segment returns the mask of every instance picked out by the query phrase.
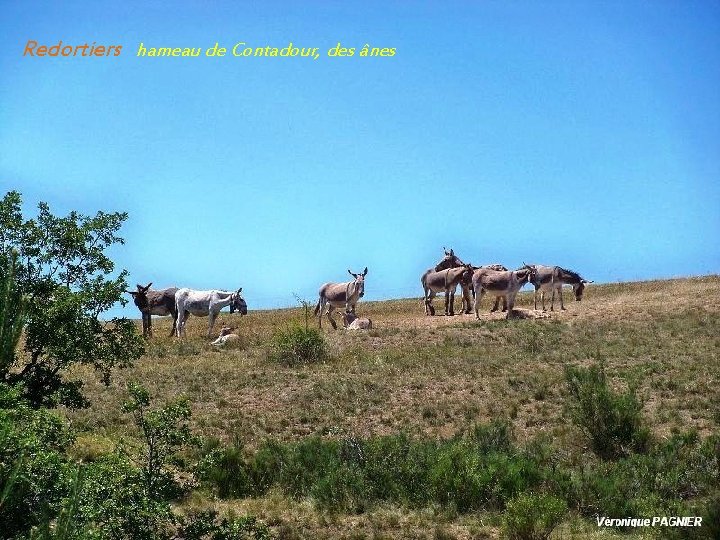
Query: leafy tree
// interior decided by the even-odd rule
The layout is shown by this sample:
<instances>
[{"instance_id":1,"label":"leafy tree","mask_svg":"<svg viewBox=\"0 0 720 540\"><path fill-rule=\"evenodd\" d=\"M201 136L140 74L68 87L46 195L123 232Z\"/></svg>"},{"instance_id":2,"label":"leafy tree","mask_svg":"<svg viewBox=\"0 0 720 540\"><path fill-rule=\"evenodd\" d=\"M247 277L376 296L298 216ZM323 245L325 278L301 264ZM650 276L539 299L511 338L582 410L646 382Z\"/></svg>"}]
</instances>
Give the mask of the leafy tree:
<instances>
[{"instance_id":1,"label":"leafy tree","mask_svg":"<svg viewBox=\"0 0 720 540\"><path fill-rule=\"evenodd\" d=\"M20 292L15 280L15 273L17 253L13 252L0 258L0 371L14 364L16 356L15 352L20 338L25 319L25 299Z\"/></svg>"},{"instance_id":2,"label":"leafy tree","mask_svg":"<svg viewBox=\"0 0 720 540\"><path fill-rule=\"evenodd\" d=\"M87 216L74 211L63 217L54 216L46 203L39 203L37 217L29 219L23 219L20 193L11 190L0 201L0 257L17 259L14 270L17 290L10 291L11 302L20 292L26 297L24 354L8 356L4 352L0 366L0 382L22 386L26 399L35 406L52 406L63 404L72 407L87 406L87 401L81 392L82 381L67 379L67 368L76 363L90 365L100 373L103 383L109 385L112 368L130 366L143 352L142 340L131 321L122 317L103 321L100 316L118 302L125 304L122 294L126 287L127 271L123 270L114 275L115 265L107 254L108 248L125 242L117 234L128 214L99 212L94 216ZM0 344L17 330L17 325L8 328L4 322Z\"/></svg>"},{"instance_id":3,"label":"leafy tree","mask_svg":"<svg viewBox=\"0 0 720 540\"><path fill-rule=\"evenodd\" d=\"M190 407L186 399L181 399L160 409L150 409L151 399L149 392L140 384L131 382L127 385L130 398L123 406L123 411L132 413L136 426L141 430L143 446L140 465L145 481L145 489L149 498L159 500L181 494L183 488L175 482L173 472L169 465L170 460L183 446L197 443L196 439L192 436L188 423L191 414Z\"/></svg>"}]
</instances>

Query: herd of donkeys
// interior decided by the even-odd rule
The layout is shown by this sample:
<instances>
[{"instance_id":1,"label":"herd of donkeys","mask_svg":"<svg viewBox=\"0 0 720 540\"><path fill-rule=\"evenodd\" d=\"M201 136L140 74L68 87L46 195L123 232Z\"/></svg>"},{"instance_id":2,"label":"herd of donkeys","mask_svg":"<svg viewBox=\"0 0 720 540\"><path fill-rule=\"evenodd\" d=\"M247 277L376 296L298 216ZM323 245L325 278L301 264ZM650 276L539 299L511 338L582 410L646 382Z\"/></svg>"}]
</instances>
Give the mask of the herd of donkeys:
<instances>
[{"instance_id":1,"label":"herd of donkeys","mask_svg":"<svg viewBox=\"0 0 720 540\"><path fill-rule=\"evenodd\" d=\"M541 295L542 308L545 312L545 293L551 292L551 311L554 307L555 294L559 295L561 309L565 310L562 294L562 285L572 285L576 301L582 300L585 284L593 282L583 278L577 273L558 266L532 265L525 264L516 270L510 270L499 264L476 266L462 262L451 250L444 249L444 258L422 275L421 280L424 291L425 315L434 315L433 298L440 292L445 292L445 315L454 315L454 298L458 285L462 291L462 312L470 315L473 304L477 319L482 298L486 294L496 297L492 312L497 311L501 299L508 319L512 314L516 295L527 282L535 286L535 309L537 309L537 294ZM208 336L210 336L216 319L222 309L229 306L231 313L237 311L242 315L247 314L247 304L242 295L242 287L234 292L218 290L202 291L173 287L160 290L153 290L150 283L145 286L137 284L137 291L128 291L142 315L143 334L149 337L152 333L152 315L166 316L171 315L173 319L172 335L183 336L188 315L208 316ZM355 312L356 303L364 296L365 277L369 271L366 267L361 274L347 270L354 280L341 283L324 283L319 290L319 299L314 311L321 327L323 315L327 317L333 328L338 328L332 314L335 309L342 309L343 325L349 329L367 329L373 326L368 318L359 318ZM214 344L222 344L236 336L232 332L233 328L224 327Z\"/></svg>"}]
</instances>

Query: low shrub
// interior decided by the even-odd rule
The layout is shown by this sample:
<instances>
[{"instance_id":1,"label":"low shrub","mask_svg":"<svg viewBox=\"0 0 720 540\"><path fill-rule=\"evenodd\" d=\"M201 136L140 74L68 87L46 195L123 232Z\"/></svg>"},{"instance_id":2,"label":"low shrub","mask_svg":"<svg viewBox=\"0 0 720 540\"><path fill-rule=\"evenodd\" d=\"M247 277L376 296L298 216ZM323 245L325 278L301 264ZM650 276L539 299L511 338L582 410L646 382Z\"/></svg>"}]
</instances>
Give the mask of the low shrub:
<instances>
[{"instance_id":1,"label":"low shrub","mask_svg":"<svg viewBox=\"0 0 720 540\"><path fill-rule=\"evenodd\" d=\"M207 510L193 513L185 517L178 536L186 540L269 540L272 536L267 526L259 522L252 515L239 518L224 518L220 519L217 512L213 510Z\"/></svg>"},{"instance_id":2,"label":"low shrub","mask_svg":"<svg viewBox=\"0 0 720 540\"><path fill-rule=\"evenodd\" d=\"M371 502L382 501L395 502L417 507L434 502L453 507L462 512L488 507L501 508L516 494L543 483L545 478L539 464L531 455L520 452L510 442L508 427L497 422L486 426L478 426L470 436L441 441L413 440L403 434L364 439L326 440L314 436L295 443L264 442L254 455L245 457L237 448L218 450L206 460L201 477L215 488L220 496L242 496L263 494L274 484L293 497L312 497L319 507L333 511L362 512Z\"/></svg>"},{"instance_id":3,"label":"low shrub","mask_svg":"<svg viewBox=\"0 0 720 540\"><path fill-rule=\"evenodd\" d=\"M709 495L714 486L720 484L720 470L719 439L715 436L701 441L695 432L675 435L668 440L651 448L646 455L635 454L615 461L603 461L585 464L581 470L572 471L572 488L567 497L584 515L591 516L597 514L612 516L693 515L683 512L688 500Z\"/></svg>"},{"instance_id":4,"label":"low shrub","mask_svg":"<svg viewBox=\"0 0 720 540\"><path fill-rule=\"evenodd\" d=\"M314 328L298 326L292 326L284 330L279 331L273 336L269 353L270 358L280 363L291 366L325 361L328 357L328 349L324 338L320 331Z\"/></svg>"},{"instance_id":5,"label":"low shrub","mask_svg":"<svg viewBox=\"0 0 720 540\"><path fill-rule=\"evenodd\" d=\"M503 535L512 540L546 540L550 535L555 527L560 523L567 511L566 502L553 496L541 494L521 494L508 502L503 518L502 529Z\"/></svg>"},{"instance_id":6,"label":"low shrub","mask_svg":"<svg viewBox=\"0 0 720 540\"><path fill-rule=\"evenodd\" d=\"M643 452L647 450L650 440L650 434L642 419L642 405L636 396L632 388L622 394L616 393L608 386L604 370L601 365L588 368L568 366L564 372L571 400L568 406L572 420L589 439L592 450L602 459L615 459L629 455L632 451Z\"/></svg>"}]
</instances>

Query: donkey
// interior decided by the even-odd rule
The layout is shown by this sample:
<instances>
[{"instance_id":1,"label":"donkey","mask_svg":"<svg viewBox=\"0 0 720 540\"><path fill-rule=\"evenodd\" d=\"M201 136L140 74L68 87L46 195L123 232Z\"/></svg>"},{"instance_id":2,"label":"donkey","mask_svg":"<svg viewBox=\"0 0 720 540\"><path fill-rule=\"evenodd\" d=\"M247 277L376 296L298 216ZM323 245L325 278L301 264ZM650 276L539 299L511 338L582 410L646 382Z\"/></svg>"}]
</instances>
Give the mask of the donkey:
<instances>
[{"instance_id":1,"label":"donkey","mask_svg":"<svg viewBox=\"0 0 720 540\"><path fill-rule=\"evenodd\" d=\"M445 315L451 316L454 315L454 296L457 286L463 279L467 279L467 275L472 275L472 265L466 263L465 265L440 271L428 270L422 275L421 280L424 292L425 315L435 315L435 310L432 305L432 301L436 294L441 291L445 293Z\"/></svg>"},{"instance_id":2,"label":"donkey","mask_svg":"<svg viewBox=\"0 0 720 540\"><path fill-rule=\"evenodd\" d=\"M360 274L353 273L348 268L348 272L354 279L354 281L341 283L334 283L330 282L322 285L319 290L319 300L314 311L314 315L318 317L319 328L321 328L322 316L327 304L326 315L334 330L338 328L335 321L332 317L332 311L336 308L344 308L346 312L355 313L355 307L360 298L364 297L364 286L365 278L369 269L365 267L364 272Z\"/></svg>"},{"instance_id":3,"label":"donkey","mask_svg":"<svg viewBox=\"0 0 720 540\"><path fill-rule=\"evenodd\" d=\"M371 319L367 318L359 318L352 312L344 312L342 316L343 320L343 325L346 330L367 330L372 329L372 323Z\"/></svg>"},{"instance_id":4,"label":"donkey","mask_svg":"<svg viewBox=\"0 0 720 540\"><path fill-rule=\"evenodd\" d=\"M506 271L509 269L500 264L492 264L490 265L473 266L473 274L480 270ZM498 310L500 300L502 300L503 304L502 312L506 312L507 308L507 303L504 295L500 295L495 298L495 302L490 312L494 312ZM466 314L471 312L469 295L463 297L463 309ZM472 292L473 300L475 297L475 292L472 286L472 276L464 284Z\"/></svg>"},{"instance_id":5,"label":"donkey","mask_svg":"<svg viewBox=\"0 0 720 540\"><path fill-rule=\"evenodd\" d=\"M434 271L438 272L445 269L454 268L465 266L465 263L456 256L452 248L448 253L447 248L443 247L445 257L434 267ZM462 291L462 306L461 310L466 314L470 314L470 288L471 290L470 275L465 279L461 280L460 284ZM454 309L454 290L452 294L453 307Z\"/></svg>"},{"instance_id":6,"label":"donkey","mask_svg":"<svg viewBox=\"0 0 720 540\"><path fill-rule=\"evenodd\" d=\"M530 265L524 264L523 268L530 268L534 269L534 277L531 281L535 288L534 303L534 309L537 309L537 296L539 291L541 296L542 310L546 312L545 301L545 291L552 290L551 305L550 311L554 311L554 304L555 292L558 292L560 299L561 310L565 310L562 293L562 285L567 284L572 285L576 301L582 300L585 284L594 282L585 279L575 272L558 266Z\"/></svg>"},{"instance_id":7,"label":"donkey","mask_svg":"<svg viewBox=\"0 0 720 540\"><path fill-rule=\"evenodd\" d=\"M173 315L173 325L170 336L175 335L176 331L177 314L175 300L175 294L178 289L174 287L158 290L151 290L152 281L146 286L136 285L138 291L127 291L133 298L134 303L141 312L142 316L143 332L144 337L152 337L152 315L166 316Z\"/></svg>"},{"instance_id":8,"label":"donkey","mask_svg":"<svg viewBox=\"0 0 720 540\"><path fill-rule=\"evenodd\" d=\"M209 316L208 335L210 336L216 319L222 308L229 306L232 314L236 309L243 315L247 315L247 305L242 295L242 287L235 292L215 290L199 291L184 288L177 290L175 300L178 317L176 328L176 333L178 337L185 334L186 312L199 316Z\"/></svg>"},{"instance_id":9,"label":"donkey","mask_svg":"<svg viewBox=\"0 0 720 540\"><path fill-rule=\"evenodd\" d=\"M507 308L506 320L510 318L514 305L515 298L519 290L530 280L534 270L529 268L524 268L514 271L497 271L485 269L478 269L473 275L472 281L475 294L475 317L479 319L479 309L482 297L487 292L499 296L501 295L505 297Z\"/></svg>"},{"instance_id":10,"label":"donkey","mask_svg":"<svg viewBox=\"0 0 720 540\"><path fill-rule=\"evenodd\" d=\"M240 339L239 335L233 332L238 328L234 327L223 326L221 330L218 338L211 343L211 345L221 347L230 342L235 342Z\"/></svg>"}]
</instances>

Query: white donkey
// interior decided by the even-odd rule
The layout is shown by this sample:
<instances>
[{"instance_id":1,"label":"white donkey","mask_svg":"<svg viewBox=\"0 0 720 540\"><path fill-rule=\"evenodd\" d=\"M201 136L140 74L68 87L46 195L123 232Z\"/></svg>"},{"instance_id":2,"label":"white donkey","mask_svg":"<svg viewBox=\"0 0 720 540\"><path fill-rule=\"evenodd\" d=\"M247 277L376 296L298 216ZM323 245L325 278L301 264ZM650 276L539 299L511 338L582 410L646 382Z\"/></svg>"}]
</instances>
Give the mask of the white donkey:
<instances>
[{"instance_id":1,"label":"white donkey","mask_svg":"<svg viewBox=\"0 0 720 540\"><path fill-rule=\"evenodd\" d=\"M176 308L178 313L178 319L176 329L178 338L185 333L186 312L199 316L209 316L208 336L210 336L217 316L224 307L229 306L231 313L237 310L243 315L247 315L247 305L241 293L242 287L235 292L217 290L199 291L183 288L177 291L175 295Z\"/></svg>"},{"instance_id":2,"label":"white donkey","mask_svg":"<svg viewBox=\"0 0 720 540\"><path fill-rule=\"evenodd\" d=\"M338 327L331 315L332 311L336 308L344 308L346 312L355 313L355 306L359 300L364 294L364 279L368 272L367 266L362 274L356 274L348 270L354 281L341 283L326 283L321 286L319 290L319 300L314 311L314 315L318 317L320 328L324 309L328 305L326 315L335 330Z\"/></svg>"}]
</instances>

